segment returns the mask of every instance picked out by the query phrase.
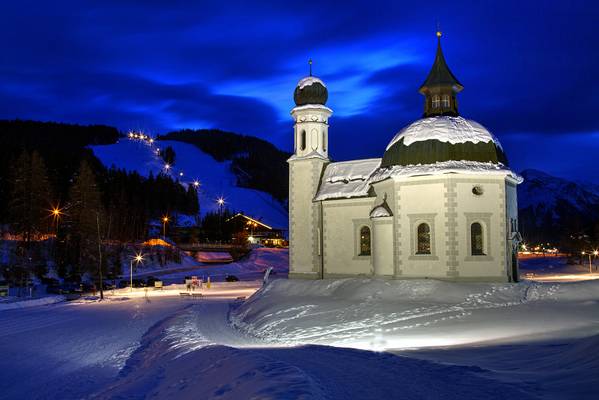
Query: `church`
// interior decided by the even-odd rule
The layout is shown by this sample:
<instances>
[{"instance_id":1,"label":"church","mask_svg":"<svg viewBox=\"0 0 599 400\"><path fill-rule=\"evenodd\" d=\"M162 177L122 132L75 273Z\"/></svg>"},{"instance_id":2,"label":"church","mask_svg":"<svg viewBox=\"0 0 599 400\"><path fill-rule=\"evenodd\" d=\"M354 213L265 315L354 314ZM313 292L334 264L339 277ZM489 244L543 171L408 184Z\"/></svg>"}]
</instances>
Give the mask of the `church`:
<instances>
[{"instance_id":1,"label":"church","mask_svg":"<svg viewBox=\"0 0 599 400\"><path fill-rule=\"evenodd\" d=\"M520 237L518 229L517 186L523 179L510 169L504 150L495 136L479 123L462 117L458 111L458 95L464 88L448 67L441 46L441 33L437 32L437 49L434 63L419 91L424 97L424 111L422 117L400 130L389 142L381 158L331 162L329 154L329 120L333 112L327 105L328 91L324 81L312 75L300 80L294 92L295 107L290 111L294 121L294 153L289 159L289 200L290 278L318 279L356 277L374 277L396 279L421 279L428 278L461 281L514 282L518 280L517 248Z\"/></svg>"}]
</instances>

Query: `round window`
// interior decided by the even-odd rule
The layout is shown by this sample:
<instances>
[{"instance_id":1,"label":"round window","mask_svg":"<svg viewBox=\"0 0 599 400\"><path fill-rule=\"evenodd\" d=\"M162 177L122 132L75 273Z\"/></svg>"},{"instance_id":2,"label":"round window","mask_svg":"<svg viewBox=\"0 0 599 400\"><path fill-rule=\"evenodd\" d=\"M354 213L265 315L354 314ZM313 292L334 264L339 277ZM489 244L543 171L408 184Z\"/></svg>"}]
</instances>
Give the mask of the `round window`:
<instances>
[{"instance_id":1,"label":"round window","mask_svg":"<svg viewBox=\"0 0 599 400\"><path fill-rule=\"evenodd\" d=\"M474 186L472 189L472 193L477 196L479 196L483 194L483 188L480 186Z\"/></svg>"}]
</instances>

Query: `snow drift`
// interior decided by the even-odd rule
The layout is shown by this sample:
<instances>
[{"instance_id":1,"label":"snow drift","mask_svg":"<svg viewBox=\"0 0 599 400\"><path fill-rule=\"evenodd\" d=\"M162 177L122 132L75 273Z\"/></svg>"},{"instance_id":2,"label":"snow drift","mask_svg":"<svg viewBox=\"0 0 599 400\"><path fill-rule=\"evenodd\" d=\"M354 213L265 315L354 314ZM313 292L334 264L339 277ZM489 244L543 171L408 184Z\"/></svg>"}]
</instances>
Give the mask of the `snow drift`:
<instances>
[{"instance_id":1,"label":"snow drift","mask_svg":"<svg viewBox=\"0 0 599 400\"><path fill-rule=\"evenodd\" d=\"M564 335L588 334L588 328L598 329L599 282L563 283L564 284L525 282L514 284L458 283L429 280L403 280L345 279L316 281L275 281L259 291L231 315L233 325L247 334L282 345L321 344L379 350L388 349L433 347L495 341L554 334Z\"/></svg>"}]
</instances>

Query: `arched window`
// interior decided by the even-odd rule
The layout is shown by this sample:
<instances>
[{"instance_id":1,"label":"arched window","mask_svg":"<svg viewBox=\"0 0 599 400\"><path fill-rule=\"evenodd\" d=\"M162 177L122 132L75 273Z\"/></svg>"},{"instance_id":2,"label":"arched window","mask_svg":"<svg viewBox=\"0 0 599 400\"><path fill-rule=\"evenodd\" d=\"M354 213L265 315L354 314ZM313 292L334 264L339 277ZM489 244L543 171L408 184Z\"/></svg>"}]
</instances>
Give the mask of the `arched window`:
<instances>
[{"instance_id":1,"label":"arched window","mask_svg":"<svg viewBox=\"0 0 599 400\"><path fill-rule=\"evenodd\" d=\"M475 256L478 255L485 255L484 251L483 230L482 226L479 222L475 222L470 226L471 234L471 255Z\"/></svg>"},{"instance_id":2,"label":"arched window","mask_svg":"<svg viewBox=\"0 0 599 400\"><path fill-rule=\"evenodd\" d=\"M435 108L439 108L440 106L440 96L436 95L432 97L432 107Z\"/></svg>"},{"instance_id":3,"label":"arched window","mask_svg":"<svg viewBox=\"0 0 599 400\"><path fill-rule=\"evenodd\" d=\"M421 223L417 228L417 250L416 254L431 254L431 240L430 229L429 225L425 223Z\"/></svg>"},{"instance_id":4,"label":"arched window","mask_svg":"<svg viewBox=\"0 0 599 400\"><path fill-rule=\"evenodd\" d=\"M444 108L449 108L450 106L450 99L449 95L443 95L442 102L443 109Z\"/></svg>"},{"instance_id":5,"label":"arched window","mask_svg":"<svg viewBox=\"0 0 599 400\"><path fill-rule=\"evenodd\" d=\"M300 150L302 150L302 151L306 149L306 131L304 130L303 129L300 135Z\"/></svg>"},{"instance_id":6,"label":"arched window","mask_svg":"<svg viewBox=\"0 0 599 400\"><path fill-rule=\"evenodd\" d=\"M322 139L323 147L323 151L326 151L327 145L326 137L326 133L324 129L322 132Z\"/></svg>"},{"instance_id":7,"label":"arched window","mask_svg":"<svg viewBox=\"0 0 599 400\"><path fill-rule=\"evenodd\" d=\"M364 256L367 255L371 255L371 235L370 228L366 226L363 226L360 230L360 255Z\"/></svg>"}]
</instances>

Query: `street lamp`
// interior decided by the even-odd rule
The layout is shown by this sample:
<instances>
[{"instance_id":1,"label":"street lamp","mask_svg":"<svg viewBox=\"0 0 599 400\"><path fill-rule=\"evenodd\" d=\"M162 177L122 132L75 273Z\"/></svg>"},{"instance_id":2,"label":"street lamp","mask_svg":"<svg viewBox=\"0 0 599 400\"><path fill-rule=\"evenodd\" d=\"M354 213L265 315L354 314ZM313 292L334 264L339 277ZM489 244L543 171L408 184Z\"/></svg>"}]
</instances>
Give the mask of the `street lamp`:
<instances>
[{"instance_id":1,"label":"street lamp","mask_svg":"<svg viewBox=\"0 0 599 400\"><path fill-rule=\"evenodd\" d=\"M130 291L134 290L133 289L132 275L133 269L133 261L136 261L136 267L138 266L141 261L142 263L144 259L142 254L140 253L136 253L136 254L130 261Z\"/></svg>"},{"instance_id":2,"label":"street lamp","mask_svg":"<svg viewBox=\"0 0 599 400\"><path fill-rule=\"evenodd\" d=\"M166 235L165 233L166 229L166 225L169 221L169 217L165 215L162 219L163 225L163 239L166 239Z\"/></svg>"},{"instance_id":3,"label":"street lamp","mask_svg":"<svg viewBox=\"0 0 599 400\"><path fill-rule=\"evenodd\" d=\"M220 238L219 238L222 242L222 234L223 236L222 229L222 215L223 207L225 203L225 201L223 197L219 197L217 200L217 203L219 207L219 234Z\"/></svg>"}]
</instances>

